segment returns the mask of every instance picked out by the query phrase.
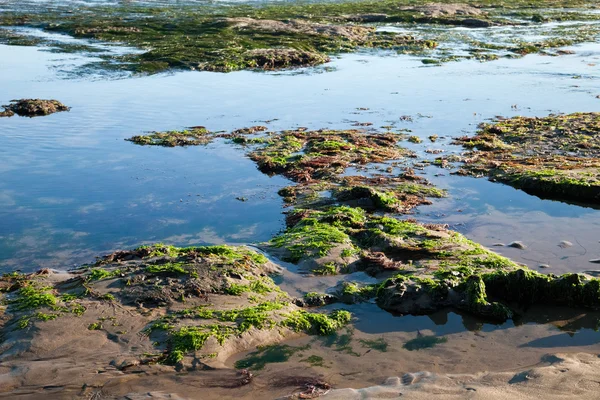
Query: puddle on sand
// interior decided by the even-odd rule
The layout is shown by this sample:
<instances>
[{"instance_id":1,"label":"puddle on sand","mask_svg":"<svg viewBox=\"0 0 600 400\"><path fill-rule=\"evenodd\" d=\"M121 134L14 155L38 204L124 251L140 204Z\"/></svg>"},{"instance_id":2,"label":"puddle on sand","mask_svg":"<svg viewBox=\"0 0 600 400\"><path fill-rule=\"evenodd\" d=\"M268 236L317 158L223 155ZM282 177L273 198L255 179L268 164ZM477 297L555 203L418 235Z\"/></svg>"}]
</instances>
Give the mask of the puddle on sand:
<instances>
[{"instance_id":1,"label":"puddle on sand","mask_svg":"<svg viewBox=\"0 0 600 400\"><path fill-rule=\"evenodd\" d=\"M449 198L437 202L433 205L419 208L417 218L426 222L446 223L471 239L488 247L497 252L540 272L557 274L598 270L598 265L589 261L600 257L600 212L595 208L567 203L555 200L543 200L505 185L491 182L484 178L479 179L468 177L450 176L447 171L436 169L428 172L433 173L445 173L443 177L429 177L433 182L449 190ZM514 241L519 241L526 245L525 250L506 246Z\"/></svg>"},{"instance_id":2,"label":"puddle on sand","mask_svg":"<svg viewBox=\"0 0 600 400\"><path fill-rule=\"evenodd\" d=\"M239 354L228 360L228 364L248 367L254 370L261 381L274 380L278 377L290 375L307 376L321 376L329 383L337 387L362 387L380 384L389 376L401 376L407 372L427 371L435 373L472 373L484 371L500 371L524 368L537 364L549 353L584 352L600 352L600 334L596 331L600 323L600 312L585 313L569 309L547 309L540 307L530 309L521 318L498 325L478 321L468 315L461 315L451 311L443 311L427 316L409 316L395 317L372 304L361 304L350 307L355 317L353 325L329 337L295 339L264 350Z\"/></svg>"}]
</instances>

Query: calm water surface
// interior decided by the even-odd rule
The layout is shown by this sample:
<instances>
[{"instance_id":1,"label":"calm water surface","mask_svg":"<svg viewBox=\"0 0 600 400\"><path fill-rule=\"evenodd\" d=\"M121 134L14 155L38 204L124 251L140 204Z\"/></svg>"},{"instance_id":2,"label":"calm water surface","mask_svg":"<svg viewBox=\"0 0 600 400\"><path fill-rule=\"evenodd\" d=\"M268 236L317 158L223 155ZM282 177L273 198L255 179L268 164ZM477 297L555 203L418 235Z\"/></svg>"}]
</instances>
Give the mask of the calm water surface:
<instances>
[{"instance_id":1,"label":"calm water surface","mask_svg":"<svg viewBox=\"0 0 600 400\"><path fill-rule=\"evenodd\" d=\"M179 244L220 243L248 243L265 241L282 228L281 201L275 192L287 183L286 179L262 175L240 148L219 142L203 147L166 149L138 147L122 139L144 132L204 125L213 130L229 130L254 124L267 124L273 130L305 126L312 128L347 128L357 121L410 129L423 138L437 133L443 140L426 147L457 151L449 142L451 137L473 133L478 123L500 115L546 115L553 112L597 111L600 106L597 66L600 45L575 46L576 54L562 57L529 56L519 60L450 63L439 67L425 67L417 58L389 55L385 58L371 53L344 56L331 62L332 72L317 69L303 73L233 73L185 72L127 79L111 79L95 76L64 80L64 75L86 61L81 56L50 53L36 48L0 46L0 102L29 97L55 98L72 107L72 111L41 118L5 118L0 121L0 260L2 270L29 270L43 266L63 268L87 261L109 250L157 241ZM422 218L446 222L487 246L499 241L524 240L530 245L526 252L501 250L521 261L545 262L560 270L589 270L588 259L600 256L598 229L600 217L595 209L538 199L518 191L480 179L449 177L445 170L424 171L440 186L449 188L451 197L418 211ZM556 246L562 239L579 243L566 251ZM403 115L413 116L413 122L400 120ZM239 196L249 198L245 203L235 199Z\"/></svg>"}]
</instances>

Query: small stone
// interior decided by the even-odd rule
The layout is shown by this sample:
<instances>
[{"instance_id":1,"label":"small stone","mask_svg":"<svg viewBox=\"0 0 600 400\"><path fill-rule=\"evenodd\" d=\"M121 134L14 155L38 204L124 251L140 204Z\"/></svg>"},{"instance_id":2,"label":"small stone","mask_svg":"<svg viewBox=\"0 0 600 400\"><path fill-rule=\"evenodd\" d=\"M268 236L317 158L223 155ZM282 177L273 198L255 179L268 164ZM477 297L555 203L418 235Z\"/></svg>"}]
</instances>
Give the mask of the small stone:
<instances>
[{"instance_id":1,"label":"small stone","mask_svg":"<svg viewBox=\"0 0 600 400\"><path fill-rule=\"evenodd\" d=\"M519 241L513 241L506 246L511 247L519 249L524 249L528 247L523 243Z\"/></svg>"},{"instance_id":2,"label":"small stone","mask_svg":"<svg viewBox=\"0 0 600 400\"><path fill-rule=\"evenodd\" d=\"M503 243L494 243L493 246L498 247L502 247L507 246Z\"/></svg>"},{"instance_id":3,"label":"small stone","mask_svg":"<svg viewBox=\"0 0 600 400\"><path fill-rule=\"evenodd\" d=\"M600 264L600 258L596 258L598 259L590 259L589 262L592 263Z\"/></svg>"},{"instance_id":4,"label":"small stone","mask_svg":"<svg viewBox=\"0 0 600 400\"><path fill-rule=\"evenodd\" d=\"M574 245L571 242L562 240L558 245L559 247L564 248L572 247Z\"/></svg>"},{"instance_id":5,"label":"small stone","mask_svg":"<svg viewBox=\"0 0 600 400\"><path fill-rule=\"evenodd\" d=\"M547 264L541 264L537 267L539 268L546 269L546 268L550 268L551 267Z\"/></svg>"}]
</instances>

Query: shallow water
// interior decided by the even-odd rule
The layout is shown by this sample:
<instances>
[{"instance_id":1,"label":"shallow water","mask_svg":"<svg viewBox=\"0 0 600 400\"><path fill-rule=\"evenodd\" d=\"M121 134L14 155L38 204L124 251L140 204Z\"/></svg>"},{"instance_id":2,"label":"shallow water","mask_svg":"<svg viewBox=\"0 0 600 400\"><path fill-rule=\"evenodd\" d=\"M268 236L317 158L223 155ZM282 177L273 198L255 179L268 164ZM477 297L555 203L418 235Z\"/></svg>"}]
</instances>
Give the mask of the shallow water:
<instances>
[{"instance_id":1,"label":"shallow water","mask_svg":"<svg viewBox=\"0 0 600 400\"><path fill-rule=\"evenodd\" d=\"M62 73L82 64L83 56L50 53L31 47L0 46L0 85L3 89L1 102L26 97L56 98L73 107L71 111L42 118L5 118L0 121L2 147L0 151L0 264L4 270L30 270L42 266L65 268L110 250L158 240L178 244L231 242L246 243L265 241L282 227L281 201L275 193L287 180L260 174L241 149L219 143L205 147L164 149L140 148L122 139L142 132L204 125L213 130L227 130L275 120L266 125L275 130L299 126L345 128L357 121L410 129L423 138L435 133L443 137L437 144L413 146L426 159L434 156L421 152L425 147L457 152L448 138L473 133L477 124L498 115L545 115L551 112L595 111L600 105L597 95L598 69L592 65L600 58L600 45L575 46L576 54L562 57L528 56L522 59L481 63L469 61L425 68L416 57L389 55L385 57L369 53L344 56L331 62L332 72L280 73L231 73L185 72L130 79L61 79ZM556 270L584 270L594 266L585 259L597 257L598 244L592 233L599 225L596 210L556 202L542 201L510 188L480 180L438 177L436 183L450 188L450 199L420 210L424 216L458 225L458 229L487 246L499 241L525 240L530 246L530 257L511 250L506 253L551 263ZM568 250L569 259L561 259L563 251L545 258L539 255L562 240L578 241L587 251L576 245ZM399 120L402 115L413 115L413 122ZM247 202L235 200L247 196Z\"/></svg>"}]
</instances>

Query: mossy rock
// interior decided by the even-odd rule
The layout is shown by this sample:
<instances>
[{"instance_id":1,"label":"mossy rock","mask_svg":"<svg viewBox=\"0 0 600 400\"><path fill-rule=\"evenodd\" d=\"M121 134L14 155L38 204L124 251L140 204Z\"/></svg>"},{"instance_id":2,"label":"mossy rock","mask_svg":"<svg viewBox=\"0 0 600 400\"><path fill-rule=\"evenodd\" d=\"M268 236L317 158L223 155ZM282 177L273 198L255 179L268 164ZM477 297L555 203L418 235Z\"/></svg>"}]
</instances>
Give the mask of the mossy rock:
<instances>
[{"instance_id":1,"label":"mossy rock","mask_svg":"<svg viewBox=\"0 0 600 400\"><path fill-rule=\"evenodd\" d=\"M9 117L15 115L30 117L44 116L59 112L69 111L71 107L68 107L56 100L28 99L22 99L20 100L12 100L11 104L3 105L4 111L0 113L0 117Z\"/></svg>"},{"instance_id":2,"label":"mossy rock","mask_svg":"<svg viewBox=\"0 0 600 400\"><path fill-rule=\"evenodd\" d=\"M474 137L464 137L457 139L457 143L474 150L465 155L466 162L461 171L476 176L486 175L492 180L503 182L540 197L555 198L574 201L596 203L600 201L600 158L598 154L600 147L600 113L575 113L566 115L552 115L544 118L526 117L516 117L495 122L491 124L482 124Z\"/></svg>"}]
</instances>

